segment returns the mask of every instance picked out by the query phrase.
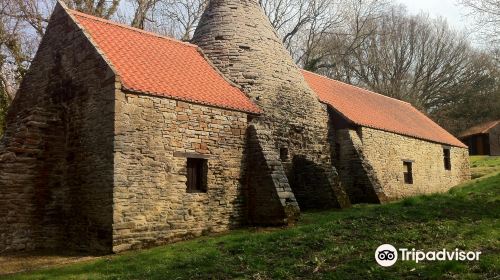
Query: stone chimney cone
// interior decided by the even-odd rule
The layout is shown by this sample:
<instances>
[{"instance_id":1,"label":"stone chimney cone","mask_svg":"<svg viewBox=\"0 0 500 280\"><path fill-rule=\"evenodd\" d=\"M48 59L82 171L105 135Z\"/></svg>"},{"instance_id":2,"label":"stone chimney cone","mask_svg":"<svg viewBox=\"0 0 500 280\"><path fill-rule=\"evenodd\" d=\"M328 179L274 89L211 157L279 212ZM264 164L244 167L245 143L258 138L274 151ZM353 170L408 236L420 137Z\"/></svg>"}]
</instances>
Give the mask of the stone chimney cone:
<instances>
[{"instance_id":1,"label":"stone chimney cone","mask_svg":"<svg viewBox=\"0 0 500 280\"><path fill-rule=\"evenodd\" d=\"M198 45L226 77L242 87L245 92L264 110L266 116L272 117L274 122L281 118L286 122L301 122L305 119L311 119L311 111L323 111L315 93L309 88L298 68L280 40L257 0L211 0L195 32L192 42Z\"/></svg>"},{"instance_id":2,"label":"stone chimney cone","mask_svg":"<svg viewBox=\"0 0 500 280\"><path fill-rule=\"evenodd\" d=\"M285 208L294 203L296 198L301 208L312 208L336 206L343 207L349 205L347 197L338 184L337 174L331 163L330 156L330 144L328 140L328 117L325 106L319 102L315 93L309 88L300 71L285 48L257 0L211 0L201 19L191 42L199 46L217 68L230 80L240 86L243 90L264 112L261 116L254 120L249 130L249 158L257 158L253 153L261 154L262 159L257 162L249 162L249 170L255 170L264 164L269 167L267 171L259 171L260 175L268 172L277 194L269 193L270 196L277 196ZM252 198L252 194L258 196L265 191L252 184L262 185L261 180L256 179L257 174L252 174L249 182L250 200L255 199L254 206L249 202L250 212L254 211L253 207L267 207L262 198ZM276 175L275 170L282 168L287 176ZM254 213L254 222L264 218ZM268 208L261 211L269 214ZM264 224L269 221L259 221Z\"/></svg>"}]
</instances>

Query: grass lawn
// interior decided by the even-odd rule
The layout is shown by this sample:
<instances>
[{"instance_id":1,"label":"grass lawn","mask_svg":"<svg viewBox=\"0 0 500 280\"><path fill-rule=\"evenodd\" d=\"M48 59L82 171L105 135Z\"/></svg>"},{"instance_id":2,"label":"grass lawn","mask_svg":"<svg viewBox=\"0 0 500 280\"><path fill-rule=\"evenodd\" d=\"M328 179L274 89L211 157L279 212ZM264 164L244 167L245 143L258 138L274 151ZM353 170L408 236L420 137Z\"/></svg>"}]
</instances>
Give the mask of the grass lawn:
<instances>
[{"instance_id":1,"label":"grass lawn","mask_svg":"<svg viewBox=\"0 0 500 280\"><path fill-rule=\"evenodd\" d=\"M483 176L486 175L497 172L500 172L500 156L471 156L470 159L472 178L478 178Z\"/></svg>"},{"instance_id":2,"label":"grass lawn","mask_svg":"<svg viewBox=\"0 0 500 280\"><path fill-rule=\"evenodd\" d=\"M237 230L220 236L205 237L147 250L132 252L81 263L7 276L6 279L305 279L398 279L402 278L417 279L427 278L444 279L496 279L500 278L500 173L496 173L472 181L464 185L453 188L449 193L416 197L384 205L358 205L348 210L305 213L299 225L291 228L270 230L254 229ZM389 243L395 246L427 250L456 249L482 251L480 261L472 262L447 261L414 263L398 261L393 267L385 268L377 265L374 259L374 250L383 243Z\"/></svg>"}]
</instances>

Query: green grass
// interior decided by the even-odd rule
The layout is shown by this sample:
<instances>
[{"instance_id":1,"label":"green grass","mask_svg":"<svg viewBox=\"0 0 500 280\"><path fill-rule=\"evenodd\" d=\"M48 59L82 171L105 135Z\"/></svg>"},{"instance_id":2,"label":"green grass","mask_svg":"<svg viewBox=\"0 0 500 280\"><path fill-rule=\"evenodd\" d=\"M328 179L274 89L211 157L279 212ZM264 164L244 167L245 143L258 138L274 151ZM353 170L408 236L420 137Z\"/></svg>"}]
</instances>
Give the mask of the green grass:
<instances>
[{"instance_id":1,"label":"green grass","mask_svg":"<svg viewBox=\"0 0 500 280\"><path fill-rule=\"evenodd\" d=\"M268 230L250 229L238 230L219 236L205 237L147 250L132 252L83 263L7 276L7 279L364 279L429 279L498 279L500 274L500 174L482 177L454 188L449 193L415 197L384 205L360 205L340 211L305 213L299 225L289 228ZM374 250L382 243L389 243L395 246L427 250L456 249L483 251L479 262L466 262L452 261L415 263L398 261L394 266L387 268L379 267L374 260Z\"/></svg>"},{"instance_id":2,"label":"green grass","mask_svg":"<svg viewBox=\"0 0 500 280\"><path fill-rule=\"evenodd\" d=\"M472 179L481 177L492 173L499 172L500 172L500 156L471 156L470 158L471 170Z\"/></svg>"}]
</instances>

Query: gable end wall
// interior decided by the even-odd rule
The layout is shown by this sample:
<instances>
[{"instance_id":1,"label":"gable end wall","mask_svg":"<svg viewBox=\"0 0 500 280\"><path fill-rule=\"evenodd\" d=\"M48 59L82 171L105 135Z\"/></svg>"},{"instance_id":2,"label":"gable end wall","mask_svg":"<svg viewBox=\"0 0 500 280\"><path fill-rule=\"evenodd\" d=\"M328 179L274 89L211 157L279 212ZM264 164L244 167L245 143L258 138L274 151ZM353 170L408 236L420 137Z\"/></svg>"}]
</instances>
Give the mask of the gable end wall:
<instances>
[{"instance_id":1,"label":"gable end wall","mask_svg":"<svg viewBox=\"0 0 500 280\"><path fill-rule=\"evenodd\" d=\"M111 246L112 202L113 171L114 91L116 86L114 73L63 8L57 4L36 56L8 113L6 132L0 142L0 252L12 250L70 248L81 250L102 251L110 252Z\"/></svg>"}]
</instances>

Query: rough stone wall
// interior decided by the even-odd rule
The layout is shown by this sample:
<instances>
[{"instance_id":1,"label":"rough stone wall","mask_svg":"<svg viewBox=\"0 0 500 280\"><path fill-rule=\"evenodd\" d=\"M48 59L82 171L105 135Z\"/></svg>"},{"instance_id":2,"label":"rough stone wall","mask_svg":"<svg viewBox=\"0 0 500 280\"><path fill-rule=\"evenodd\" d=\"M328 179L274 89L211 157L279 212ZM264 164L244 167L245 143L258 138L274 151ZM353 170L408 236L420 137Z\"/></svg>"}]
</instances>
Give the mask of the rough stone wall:
<instances>
[{"instance_id":1,"label":"rough stone wall","mask_svg":"<svg viewBox=\"0 0 500 280\"><path fill-rule=\"evenodd\" d=\"M244 223L246 219L244 204L245 190L241 181L245 149L247 118L245 113L209 107L158 97L124 93L118 93L116 97L115 175L113 238L113 248L115 252L133 248L140 248L200 235L207 232L217 232L226 230ZM187 193L186 157L206 157L208 161L207 193Z\"/></svg>"},{"instance_id":2,"label":"rough stone wall","mask_svg":"<svg viewBox=\"0 0 500 280\"><path fill-rule=\"evenodd\" d=\"M349 196L351 203L383 203L388 199L385 195L377 173L373 168L369 160L365 157L363 149L363 144L356 129L340 129L335 132L334 143L339 145L337 160L335 163L340 175L342 185Z\"/></svg>"},{"instance_id":3,"label":"rough stone wall","mask_svg":"<svg viewBox=\"0 0 500 280\"><path fill-rule=\"evenodd\" d=\"M221 72L230 80L243 88L243 91L265 112L253 121L257 130L262 127L269 129L273 137L275 152L287 150L287 155L281 159L291 187L301 208L311 208L339 206L348 206L349 202L346 195L337 183L337 175L331 163L328 141L328 117L325 106L320 104L315 94L307 85L301 73L282 44L261 8L257 0L212 0L202 17L193 37L193 42L199 46Z\"/></svg>"},{"instance_id":4,"label":"rough stone wall","mask_svg":"<svg viewBox=\"0 0 500 280\"><path fill-rule=\"evenodd\" d=\"M35 58L8 113L6 131L0 142L0 251L40 249L60 247L93 250L109 250L111 242L112 205L111 194L113 177L112 160L113 118L115 78L112 71L61 6L57 5Z\"/></svg>"},{"instance_id":5,"label":"rough stone wall","mask_svg":"<svg viewBox=\"0 0 500 280\"><path fill-rule=\"evenodd\" d=\"M500 124L497 124L495 127L490 130L489 134L490 154L492 156L500 156Z\"/></svg>"},{"instance_id":6,"label":"rough stone wall","mask_svg":"<svg viewBox=\"0 0 500 280\"><path fill-rule=\"evenodd\" d=\"M360 138L362 142L364 156L372 167L376 174L386 196L391 200L415 195L428 193L443 192L456 185L470 179L470 174L468 152L466 148L450 147L451 161L451 170L445 170L443 155L443 145L429 142L388 132L362 127L360 130ZM405 184L403 176L404 169L403 160L411 160L413 171L413 184Z\"/></svg>"}]
</instances>

